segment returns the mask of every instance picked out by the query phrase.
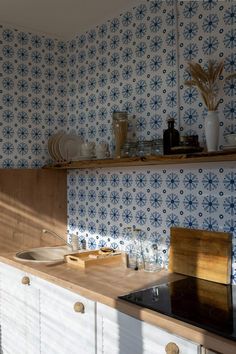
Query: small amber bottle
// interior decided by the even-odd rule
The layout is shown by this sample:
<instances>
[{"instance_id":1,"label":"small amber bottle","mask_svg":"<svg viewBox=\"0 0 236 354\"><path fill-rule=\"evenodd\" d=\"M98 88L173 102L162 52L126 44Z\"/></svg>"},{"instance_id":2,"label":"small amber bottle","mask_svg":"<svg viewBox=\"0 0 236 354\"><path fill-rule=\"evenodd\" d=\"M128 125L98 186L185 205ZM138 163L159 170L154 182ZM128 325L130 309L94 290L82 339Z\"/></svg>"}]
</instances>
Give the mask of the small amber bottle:
<instances>
[{"instance_id":1,"label":"small amber bottle","mask_svg":"<svg viewBox=\"0 0 236 354\"><path fill-rule=\"evenodd\" d=\"M179 146L180 137L179 134L178 130L174 128L174 122L175 124L174 118L170 118L167 120L168 126L168 127L163 133L163 144L164 154L171 154L171 148L175 146Z\"/></svg>"}]
</instances>

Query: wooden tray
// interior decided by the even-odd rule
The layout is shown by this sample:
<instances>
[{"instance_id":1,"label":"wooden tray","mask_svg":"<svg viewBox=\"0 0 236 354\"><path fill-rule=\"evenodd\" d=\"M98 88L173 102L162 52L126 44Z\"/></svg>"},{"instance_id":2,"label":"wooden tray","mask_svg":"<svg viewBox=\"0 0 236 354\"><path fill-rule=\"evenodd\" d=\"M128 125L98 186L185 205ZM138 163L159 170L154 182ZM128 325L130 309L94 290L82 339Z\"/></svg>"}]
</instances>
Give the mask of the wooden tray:
<instances>
[{"instance_id":1,"label":"wooden tray","mask_svg":"<svg viewBox=\"0 0 236 354\"><path fill-rule=\"evenodd\" d=\"M231 263L232 241L232 236L230 233L180 228L171 228L169 263L169 271L174 272L220 283L225 284L230 284L231 280Z\"/></svg>"},{"instance_id":2,"label":"wooden tray","mask_svg":"<svg viewBox=\"0 0 236 354\"><path fill-rule=\"evenodd\" d=\"M66 262L80 268L86 268L90 266L94 266L98 265L109 264L113 265L122 263L126 265L127 263L127 257L126 253L118 251L115 252L108 255L106 255L100 254L99 250L95 250L93 251L88 251L77 253L69 254L64 256L65 262Z\"/></svg>"}]
</instances>

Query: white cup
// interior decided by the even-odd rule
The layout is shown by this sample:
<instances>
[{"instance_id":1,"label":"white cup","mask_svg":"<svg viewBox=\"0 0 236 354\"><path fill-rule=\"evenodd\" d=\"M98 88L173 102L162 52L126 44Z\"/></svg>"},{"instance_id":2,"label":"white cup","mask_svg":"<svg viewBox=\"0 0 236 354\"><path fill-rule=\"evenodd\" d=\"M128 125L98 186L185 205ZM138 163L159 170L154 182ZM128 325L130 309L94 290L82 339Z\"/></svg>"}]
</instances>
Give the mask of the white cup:
<instances>
[{"instance_id":1,"label":"white cup","mask_svg":"<svg viewBox=\"0 0 236 354\"><path fill-rule=\"evenodd\" d=\"M96 148L96 151L107 151L108 149L108 144L104 142L102 142L98 144Z\"/></svg>"},{"instance_id":2,"label":"white cup","mask_svg":"<svg viewBox=\"0 0 236 354\"><path fill-rule=\"evenodd\" d=\"M99 143L96 147L96 157L100 159L104 158L109 157L109 148L107 143L103 142Z\"/></svg>"},{"instance_id":3,"label":"white cup","mask_svg":"<svg viewBox=\"0 0 236 354\"><path fill-rule=\"evenodd\" d=\"M225 136L225 140L227 144L232 145L236 145L236 133L232 133L230 134L226 134Z\"/></svg>"},{"instance_id":4,"label":"white cup","mask_svg":"<svg viewBox=\"0 0 236 354\"><path fill-rule=\"evenodd\" d=\"M94 142L90 142L86 143L82 143L81 148L81 152L82 156L92 156L94 154L94 150L95 144Z\"/></svg>"}]
</instances>

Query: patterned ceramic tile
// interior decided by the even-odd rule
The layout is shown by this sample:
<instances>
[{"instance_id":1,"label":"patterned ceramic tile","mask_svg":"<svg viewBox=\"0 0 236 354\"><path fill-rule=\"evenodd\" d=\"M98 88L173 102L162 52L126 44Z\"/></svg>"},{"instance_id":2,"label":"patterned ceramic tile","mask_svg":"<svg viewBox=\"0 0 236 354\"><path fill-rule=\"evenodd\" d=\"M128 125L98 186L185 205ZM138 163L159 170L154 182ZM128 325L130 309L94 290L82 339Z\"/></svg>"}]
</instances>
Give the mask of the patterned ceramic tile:
<instances>
[{"instance_id":1,"label":"patterned ceramic tile","mask_svg":"<svg viewBox=\"0 0 236 354\"><path fill-rule=\"evenodd\" d=\"M143 231L142 237L150 242L156 242L164 249L168 250L170 233L169 228L173 226L180 226L188 228L197 228L209 230L223 230L232 233L235 244L236 238L236 167L223 162L221 168L215 164L210 168L205 164L201 165L189 165L183 169L179 166L164 168L165 167L137 168L130 170L129 168L80 171L69 172L68 179L68 208L69 212L68 225L70 232L76 233L81 241L85 239L89 248L95 248L103 245L124 249L128 251L132 249L132 244L126 233L126 227L135 226ZM233 272L235 275L235 263L233 263Z\"/></svg>"},{"instance_id":2,"label":"patterned ceramic tile","mask_svg":"<svg viewBox=\"0 0 236 354\"><path fill-rule=\"evenodd\" d=\"M193 59L205 62L210 58L226 60L225 71L229 73L236 69L233 63L229 68L228 61L234 54L235 46L226 44L224 38L234 27L235 4L231 2L203 1L147 1L146 3L117 17L77 38L79 49L78 56L81 99L79 105L81 127L79 131L85 140L100 141L110 141L111 133L111 114L114 109L124 109L129 112L138 138L145 139L162 135L168 114L174 117L184 133L195 132L199 134L200 140L204 141L204 112L198 93L187 89L183 84L186 77L185 68L188 60ZM133 225L143 230L145 236L151 242L156 241L167 249L169 244L169 226L180 226L213 230L223 230L232 232L235 238L235 168L227 166L220 168L214 164L212 168L207 167L201 168L194 166L186 168L169 167L165 169L133 169L69 172L69 191L72 191L72 207L69 195L68 204L72 211L69 215L69 230L77 233L81 240L85 238L89 247L94 248L106 244L132 251L132 245L124 229ZM224 101L221 106L221 143L223 143L223 132L234 129L234 125L228 126L228 118L231 124L235 119L233 94L224 88ZM223 112L227 111L227 107L231 109L231 116L227 118ZM70 188L70 177L74 186ZM137 64L141 64L137 72Z\"/></svg>"},{"instance_id":3,"label":"patterned ceramic tile","mask_svg":"<svg viewBox=\"0 0 236 354\"><path fill-rule=\"evenodd\" d=\"M95 28L75 38L68 46L72 48L68 60L68 71L69 85L68 90L74 93L73 97L69 97L69 124L71 128L75 128L84 140L103 141L109 142L112 148L111 129L111 115L114 110L124 110L129 113L131 122L130 135L135 134L138 139L150 139L157 136L162 136L162 129L166 124L166 119L168 115L176 116L176 108L178 104L177 86L177 59L176 46L177 42L176 33L177 20L175 8L172 1L148 1ZM75 90L76 82L77 93Z\"/></svg>"},{"instance_id":4,"label":"patterned ceramic tile","mask_svg":"<svg viewBox=\"0 0 236 354\"><path fill-rule=\"evenodd\" d=\"M186 69L186 62L191 60L197 61L203 65L207 64L208 60L213 60L218 61L224 60L225 64L224 76L236 71L236 56L235 52L236 40L236 32L235 28L236 22L236 5L235 1L202 1L179 1L178 6L179 22L178 20L179 38L179 62L180 84L180 117L182 130L188 133L194 133L199 135L200 139L204 141L204 118L207 112L197 91L195 88L185 87L184 82L188 76ZM219 92L219 97L222 97L222 102L219 107L220 127L221 127L220 138L220 144L224 146L223 134L235 131L236 103L233 98L236 92L236 78L222 82Z\"/></svg>"},{"instance_id":5,"label":"patterned ceramic tile","mask_svg":"<svg viewBox=\"0 0 236 354\"><path fill-rule=\"evenodd\" d=\"M4 27L0 26L0 45L1 49L0 60L0 82L1 100L0 109L2 118L0 123L1 135L0 156L1 166L4 168L36 168L40 167L48 161L48 154L46 144L49 136L57 130L65 129L67 120L66 119L67 102L65 97L66 87L65 81L67 80L65 66L66 56L66 47L64 43L52 38L41 35L20 31L16 29Z\"/></svg>"}]
</instances>

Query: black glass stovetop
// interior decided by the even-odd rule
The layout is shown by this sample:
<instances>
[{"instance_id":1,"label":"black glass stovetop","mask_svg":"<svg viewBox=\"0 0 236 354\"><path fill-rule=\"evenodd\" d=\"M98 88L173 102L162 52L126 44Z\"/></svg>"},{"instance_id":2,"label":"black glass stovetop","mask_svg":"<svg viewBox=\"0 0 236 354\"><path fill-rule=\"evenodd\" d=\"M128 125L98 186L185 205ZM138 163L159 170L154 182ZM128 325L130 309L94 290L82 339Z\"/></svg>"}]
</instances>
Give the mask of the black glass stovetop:
<instances>
[{"instance_id":1,"label":"black glass stovetop","mask_svg":"<svg viewBox=\"0 0 236 354\"><path fill-rule=\"evenodd\" d=\"M225 285L195 278L189 277L184 279L159 285L146 289L134 292L127 295L121 296L119 298L140 306L147 308L191 324L232 340L236 341L236 286Z\"/></svg>"}]
</instances>

